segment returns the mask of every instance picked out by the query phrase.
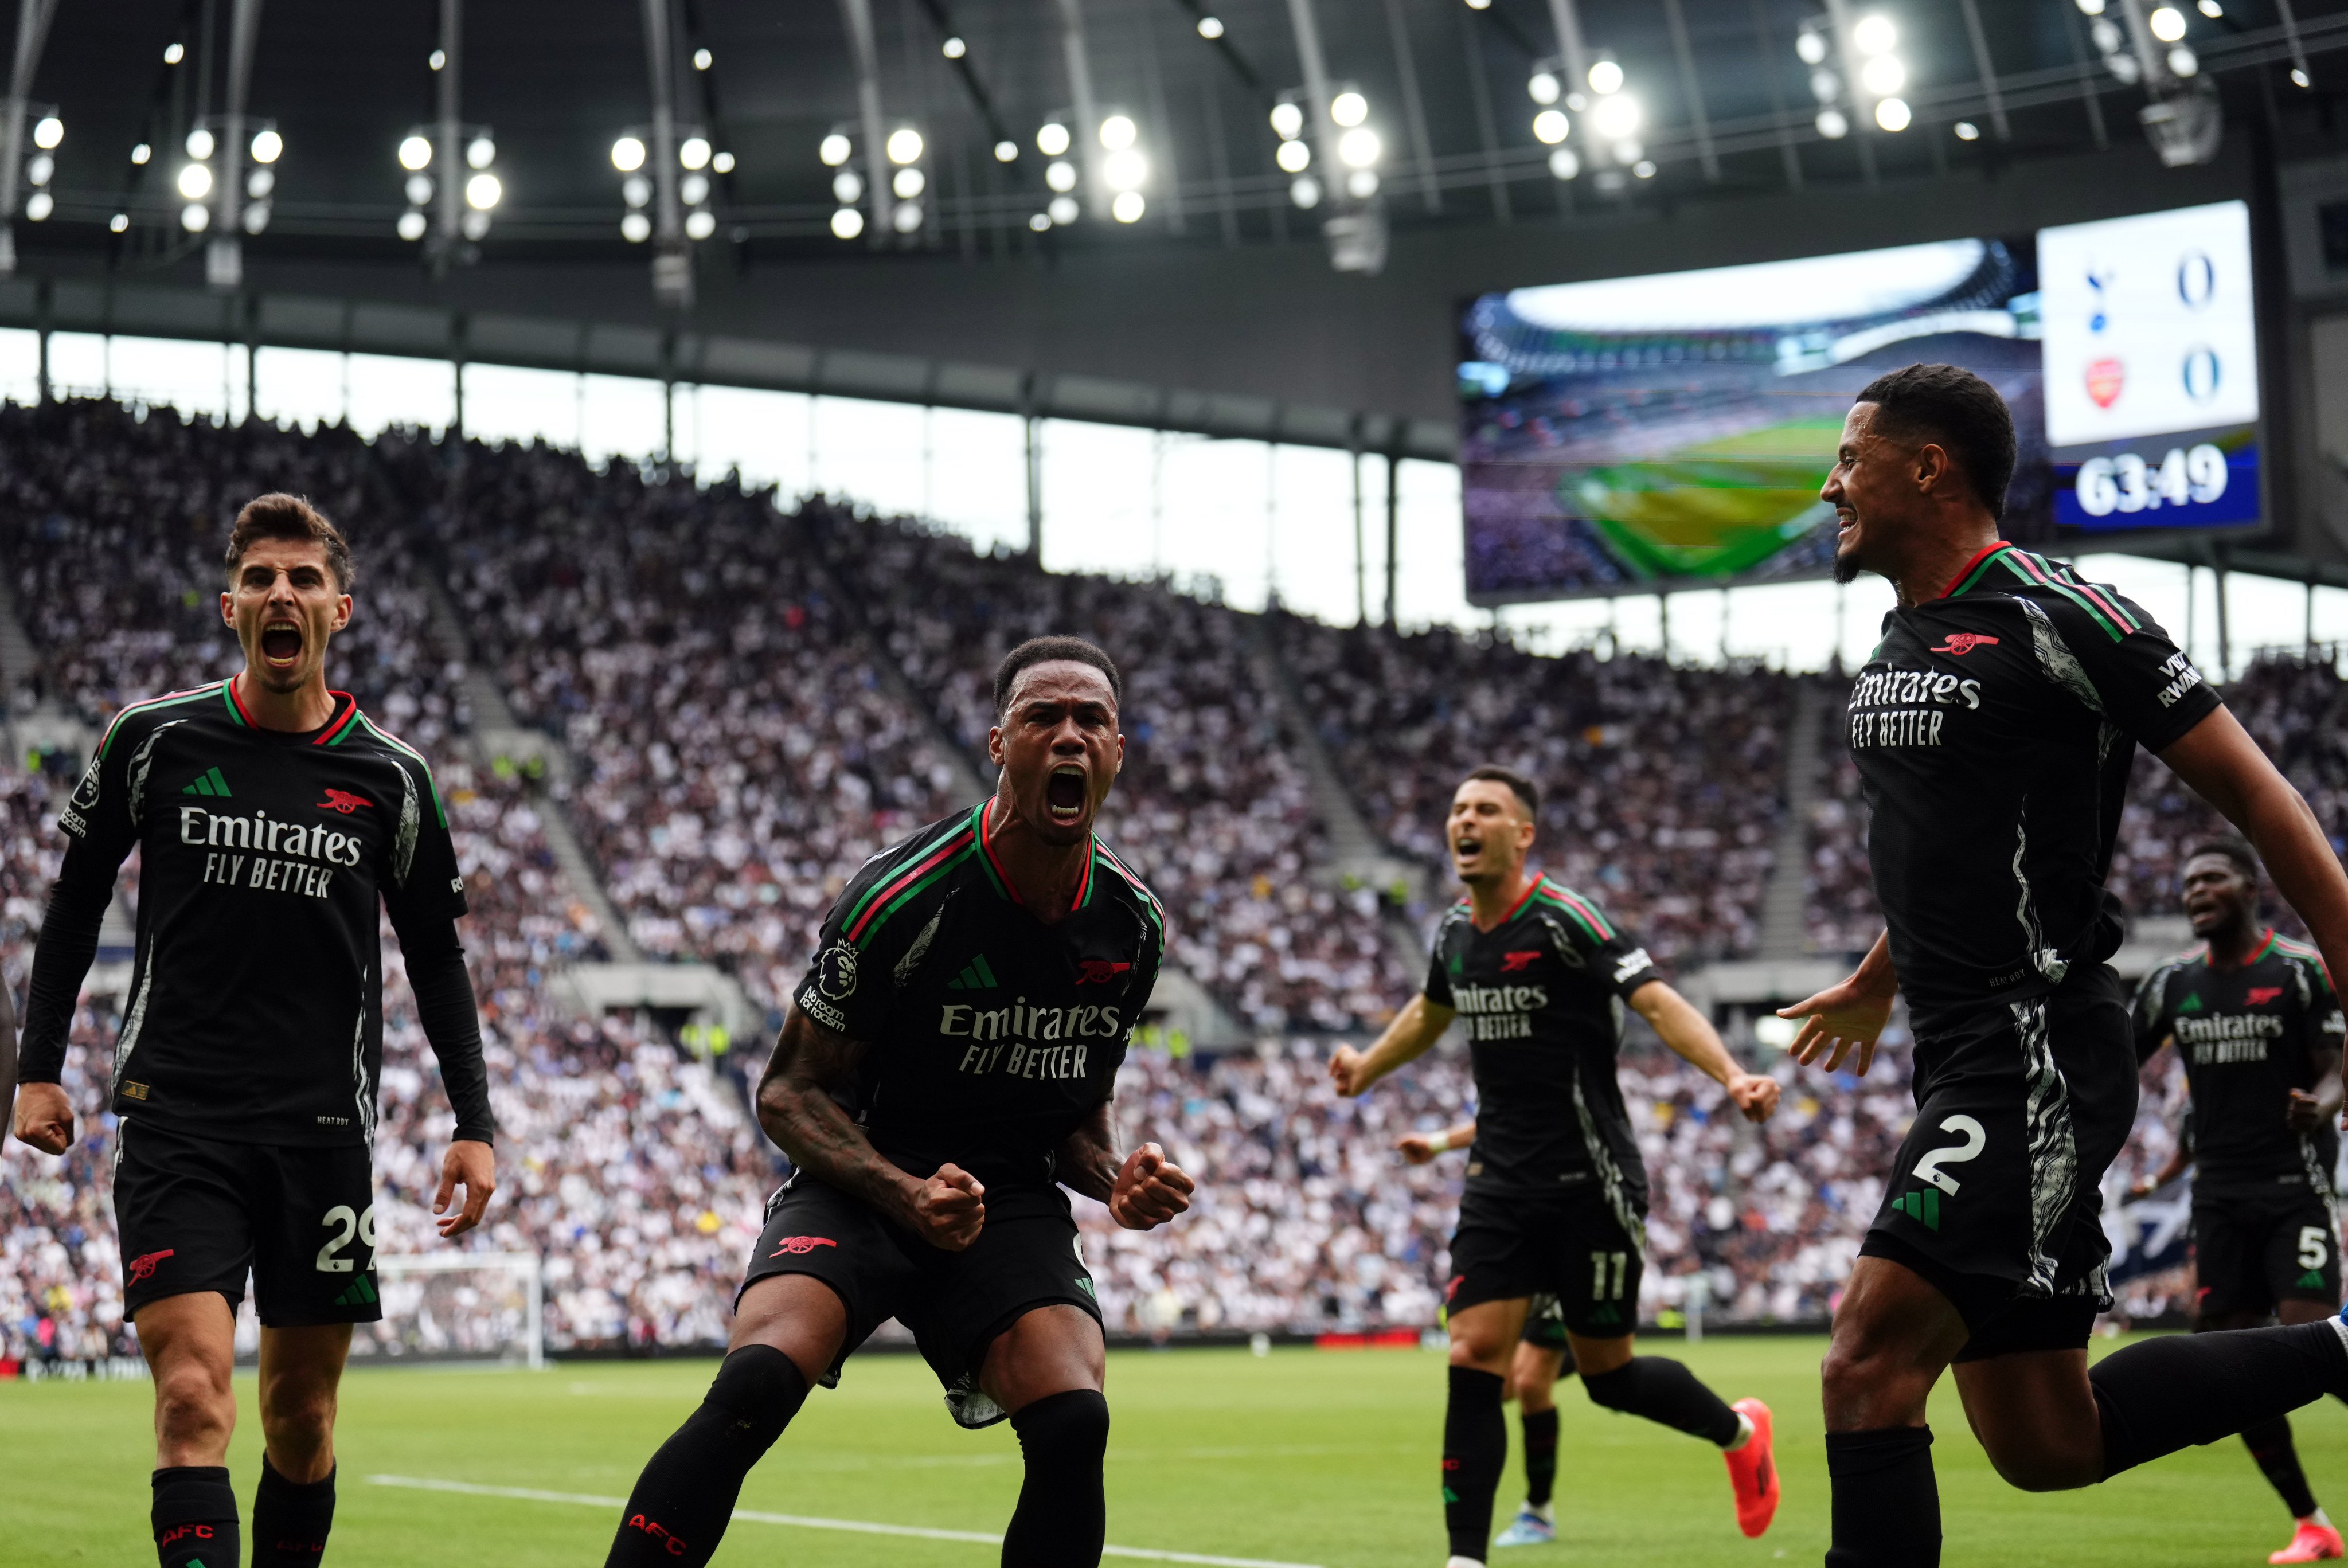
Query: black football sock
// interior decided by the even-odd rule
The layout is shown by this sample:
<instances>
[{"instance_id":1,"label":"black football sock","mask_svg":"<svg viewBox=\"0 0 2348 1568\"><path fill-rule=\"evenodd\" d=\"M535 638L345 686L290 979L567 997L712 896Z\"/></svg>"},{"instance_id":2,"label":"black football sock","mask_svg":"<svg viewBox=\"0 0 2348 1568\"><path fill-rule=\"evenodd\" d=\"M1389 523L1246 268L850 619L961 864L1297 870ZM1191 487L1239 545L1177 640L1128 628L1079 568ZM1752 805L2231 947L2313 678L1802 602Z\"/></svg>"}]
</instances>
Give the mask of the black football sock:
<instances>
[{"instance_id":1,"label":"black football sock","mask_svg":"<svg viewBox=\"0 0 2348 1568\"><path fill-rule=\"evenodd\" d=\"M2102 1418L2104 1479L2166 1454L2252 1429L2348 1386L2348 1347L2334 1319L2309 1324L2154 1337L2116 1351L2090 1368L2089 1379Z\"/></svg>"},{"instance_id":2,"label":"black football sock","mask_svg":"<svg viewBox=\"0 0 2348 1568\"><path fill-rule=\"evenodd\" d=\"M1546 1506L1551 1500L1557 1463L1560 1424L1559 1413L1554 1409L1521 1414L1528 1503L1535 1507Z\"/></svg>"},{"instance_id":3,"label":"black football sock","mask_svg":"<svg viewBox=\"0 0 2348 1568\"><path fill-rule=\"evenodd\" d=\"M2294 1445L2288 1418L2281 1416L2246 1429L2240 1435L2254 1460L2296 1520L2315 1513L2318 1506L2307 1481Z\"/></svg>"},{"instance_id":4,"label":"black football sock","mask_svg":"<svg viewBox=\"0 0 2348 1568\"><path fill-rule=\"evenodd\" d=\"M629 1497L606 1568L658 1564L664 1568L699 1568L712 1557L734 1510L743 1480L779 1436L808 1395L808 1382L790 1358L770 1346L756 1344L729 1352L701 1406L652 1457Z\"/></svg>"},{"instance_id":5,"label":"black football sock","mask_svg":"<svg viewBox=\"0 0 2348 1568\"><path fill-rule=\"evenodd\" d=\"M1488 1560L1494 1499L1506 1460L1507 1439L1503 1409L1504 1378L1478 1368L1450 1367L1444 1441L1442 1490L1450 1554L1482 1562Z\"/></svg>"},{"instance_id":6,"label":"black football sock","mask_svg":"<svg viewBox=\"0 0 2348 1568\"><path fill-rule=\"evenodd\" d=\"M242 1561L238 1510L227 1467L170 1467L155 1470L150 1476L153 1496L150 1517L160 1568L240 1568Z\"/></svg>"},{"instance_id":7,"label":"black football sock","mask_svg":"<svg viewBox=\"0 0 2348 1568\"><path fill-rule=\"evenodd\" d=\"M1832 1543L1825 1558L1826 1568L1938 1568L1941 1545L1940 1506L1931 1454L1931 1434L1928 1427L1900 1427L1825 1435L1830 1480Z\"/></svg>"},{"instance_id":8,"label":"black football sock","mask_svg":"<svg viewBox=\"0 0 2348 1568\"><path fill-rule=\"evenodd\" d=\"M314 1568L323 1556L333 1522L335 1501L335 1470L315 1483L297 1483L287 1480L264 1455L252 1515L252 1568Z\"/></svg>"},{"instance_id":9,"label":"black football sock","mask_svg":"<svg viewBox=\"0 0 2348 1568\"><path fill-rule=\"evenodd\" d=\"M1025 1458L1025 1476L1018 1503L1003 1541L1002 1568L1098 1568L1105 1537L1104 1458L1111 1419L1105 1396L1094 1389L1076 1389L1048 1396L1028 1404L1010 1418Z\"/></svg>"},{"instance_id":10,"label":"black football sock","mask_svg":"<svg viewBox=\"0 0 2348 1568\"><path fill-rule=\"evenodd\" d=\"M1741 1417L1679 1362L1658 1357L1636 1357L1609 1373L1583 1374L1583 1382L1592 1400L1602 1408L1638 1415L1725 1448L1743 1431Z\"/></svg>"}]
</instances>

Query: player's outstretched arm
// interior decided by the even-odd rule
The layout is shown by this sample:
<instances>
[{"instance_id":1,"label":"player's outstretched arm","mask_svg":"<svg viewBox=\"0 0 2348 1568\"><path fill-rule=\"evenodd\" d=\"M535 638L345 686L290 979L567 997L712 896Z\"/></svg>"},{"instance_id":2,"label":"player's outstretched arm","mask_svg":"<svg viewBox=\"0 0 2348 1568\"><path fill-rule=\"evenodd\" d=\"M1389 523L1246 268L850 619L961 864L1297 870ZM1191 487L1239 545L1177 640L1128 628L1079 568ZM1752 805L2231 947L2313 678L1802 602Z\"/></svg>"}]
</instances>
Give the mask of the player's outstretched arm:
<instances>
[{"instance_id":1,"label":"player's outstretched arm","mask_svg":"<svg viewBox=\"0 0 2348 1568\"><path fill-rule=\"evenodd\" d=\"M1478 1127L1474 1120L1468 1120L1431 1134L1414 1132L1406 1134L1397 1140L1395 1147L1406 1163L1416 1166L1427 1163L1441 1153L1453 1149L1466 1149L1475 1140Z\"/></svg>"},{"instance_id":2,"label":"player's outstretched arm","mask_svg":"<svg viewBox=\"0 0 2348 1568\"><path fill-rule=\"evenodd\" d=\"M950 1162L926 1181L911 1176L879 1153L837 1098L851 1090L866 1046L818 1025L795 1005L790 1007L756 1096L758 1119L766 1133L798 1166L829 1184L863 1199L929 1243L949 1251L961 1251L976 1239L984 1222L983 1185Z\"/></svg>"},{"instance_id":3,"label":"player's outstretched arm","mask_svg":"<svg viewBox=\"0 0 2348 1568\"><path fill-rule=\"evenodd\" d=\"M96 954L103 915L112 895L115 873L128 852L128 842L103 850L77 840L68 843L59 875L51 889L27 985L26 1014L16 1069L19 1085L14 1130L20 1140L48 1154L63 1154L75 1140L75 1116L60 1081L71 1027L84 981Z\"/></svg>"},{"instance_id":4,"label":"player's outstretched arm","mask_svg":"<svg viewBox=\"0 0 2348 1568\"><path fill-rule=\"evenodd\" d=\"M1653 1027L1669 1048L1723 1085L1741 1113L1751 1122L1766 1121L1776 1109L1781 1088L1772 1077L1746 1072L1737 1065L1708 1019L1671 985L1660 980L1650 980L1632 994L1629 1003Z\"/></svg>"},{"instance_id":5,"label":"player's outstretched arm","mask_svg":"<svg viewBox=\"0 0 2348 1568\"><path fill-rule=\"evenodd\" d=\"M1186 1212L1196 1183L1167 1158L1160 1145L1148 1141L1121 1160L1117 1156L1108 1100L1105 1100L1062 1142L1055 1170L1059 1181L1072 1190L1107 1204L1118 1225L1130 1230L1149 1230Z\"/></svg>"},{"instance_id":6,"label":"player's outstretched arm","mask_svg":"<svg viewBox=\"0 0 2348 1568\"><path fill-rule=\"evenodd\" d=\"M496 1189L495 1132L477 1003L453 914L418 907L410 895L386 899L401 947L419 1024L435 1056L456 1122L452 1142L444 1158L433 1207L441 1238L455 1239L478 1226Z\"/></svg>"},{"instance_id":7,"label":"player's outstretched arm","mask_svg":"<svg viewBox=\"0 0 2348 1568\"><path fill-rule=\"evenodd\" d=\"M2149 1177L2142 1178L2131 1185L2128 1195L2137 1198L2147 1196L2177 1180L2192 1164L2192 1152L2187 1139L2180 1138L2169 1159L2160 1170Z\"/></svg>"},{"instance_id":8,"label":"player's outstretched arm","mask_svg":"<svg viewBox=\"0 0 2348 1568\"><path fill-rule=\"evenodd\" d=\"M1888 1023L1900 982L1889 954L1888 934L1879 935L1856 971L1846 981L1778 1011L1779 1017L1801 1020L1801 1026L1788 1052L1805 1067L1824 1057L1823 1070L1838 1070L1847 1056L1856 1051L1853 1071L1863 1077L1870 1068L1879 1035Z\"/></svg>"},{"instance_id":9,"label":"player's outstretched arm","mask_svg":"<svg viewBox=\"0 0 2348 1568\"><path fill-rule=\"evenodd\" d=\"M1328 1070L1334 1086L1342 1096L1359 1096L1380 1078L1430 1049L1455 1018L1457 1010L1431 1001L1422 992L1408 1002L1367 1051L1342 1045L1333 1056Z\"/></svg>"},{"instance_id":10,"label":"player's outstretched arm","mask_svg":"<svg viewBox=\"0 0 2348 1568\"><path fill-rule=\"evenodd\" d=\"M17 1047L15 1017L12 999L4 977L0 977L0 1117L13 1118L14 1099L16 1083L16 1062Z\"/></svg>"},{"instance_id":11,"label":"player's outstretched arm","mask_svg":"<svg viewBox=\"0 0 2348 1568\"><path fill-rule=\"evenodd\" d=\"M2348 972L2348 880L2319 822L2297 789L2283 778L2229 710L2219 707L2158 755L2178 776L2246 835L2257 851L2279 891L2307 925L2332 976Z\"/></svg>"}]
</instances>

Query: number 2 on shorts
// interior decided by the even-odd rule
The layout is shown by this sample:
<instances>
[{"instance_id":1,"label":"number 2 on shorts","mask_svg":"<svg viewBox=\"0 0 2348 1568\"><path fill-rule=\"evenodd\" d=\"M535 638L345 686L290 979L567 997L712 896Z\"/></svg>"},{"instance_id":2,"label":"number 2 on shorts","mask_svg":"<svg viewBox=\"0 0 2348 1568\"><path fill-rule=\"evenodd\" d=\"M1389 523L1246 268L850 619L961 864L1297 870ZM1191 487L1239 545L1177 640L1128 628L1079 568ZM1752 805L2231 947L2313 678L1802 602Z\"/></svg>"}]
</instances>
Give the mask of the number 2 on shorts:
<instances>
[{"instance_id":1,"label":"number 2 on shorts","mask_svg":"<svg viewBox=\"0 0 2348 1568\"><path fill-rule=\"evenodd\" d=\"M1960 1145L1931 1150L1918 1161L1912 1171L1916 1179L1935 1187L1952 1197L1958 1193L1961 1184L1959 1179L1948 1173L1942 1167L1970 1161L1982 1152L1986 1143L1986 1131L1978 1120L1965 1114L1952 1114L1942 1120L1941 1130L1955 1132L1965 1140Z\"/></svg>"},{"instance_id":2,"label":"number 2 on shorts","mask_svg":"<svg viewBox=\"0 0 2348 1568\"><path fill-rule=\"evenodd\" d=\"M1609 1300L1607 1269L1611 1258L1612 1271L1611 1299L1621 1300L1623 1294L1627 1268L1628 1253L1622 1252L1593 1252L1591 1255L1593 1284L1592 1301Z\"/></svg>"},{"instance_id":3,"label":"number 2 on shorts","mask_svg":"<svg viewBox=\"0 0 2348 1568\"><path fill-rule=\"evenodd\" d=\"M374 1213L372 1203L362 1212L355 1212L350 1205L335 1205L324 1212L320 1223L337 1232L329 1236L317 1253L316 1268L319 1272L338 1273L353 1272L355 1266L353 1259L337 1255L356 1237L371 1253L376 1245Z\"/></svg>"}]
</instances>

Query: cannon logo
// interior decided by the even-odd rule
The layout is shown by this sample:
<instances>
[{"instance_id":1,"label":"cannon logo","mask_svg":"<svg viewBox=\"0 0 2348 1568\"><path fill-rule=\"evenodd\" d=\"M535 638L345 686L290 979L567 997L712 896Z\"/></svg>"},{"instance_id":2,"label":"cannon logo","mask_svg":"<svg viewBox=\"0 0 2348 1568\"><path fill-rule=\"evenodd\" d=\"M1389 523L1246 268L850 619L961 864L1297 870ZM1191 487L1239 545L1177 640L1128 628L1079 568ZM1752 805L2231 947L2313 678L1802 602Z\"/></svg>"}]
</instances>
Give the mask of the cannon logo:
<instances>
[{"instance_id":1,"label":"cannon logo","mask_svg":"<svg viewBox=\"0 0 2348 1568\"><path fill-rule=\"evenodd\" d=\"M1504 952L1501 973L1506 974L1525 972L1540 954L1539 950Z\"/></svg>"},{"instance_id":2,"label":"cannon logo","mask_svg":"<svg viewBox=\"0 0 2348 1568\"><path fill-rule=\"evenodd\" d=\"M2248 988L2246 995L2246 1004L2250 1006L2260 1006L2271 1002L2281 995L2282 987L2279 986Z\"/></svg>"},{"instance_id":3,"label":"cannon logo","mask_svg":"<svg viewBox=\"0 0 2348 1568\"><path fill-rule=\"evenodd\" d=\"M1931 652L1962 655L1981 645L1996 645L2000 639L1993 635L1966 632L1954 632L1947 634L1944 644L1931 648Z\"/></svg>"},{"instance_id":4,"label":"cannon logo","mask_svg":"<svg viewBox=\"0 0 2348 1568\"><path fill-rule=\"evenodd\" d=\"M1079 972L1076 984L1080 985L1107 983L1116 976L1130 970L1132 965L1129 962L1092 959L1079 961Z\"/></svg>"},{"instance_id":5,"label":"cannon logo","mask_svg":"<svg viewBox=\"0 0 2348 1568\"><path fill-rule=\"evenodd\" d=\"M164 1249L132 1259L128 1266L126 1284L132 1284L142 1283L153 1275L161 1262L175 1254L175 1249Z\"/></svg>"},{"instance_id":6,"label":"cannon logo","mask_svg":"<svg viewBox=\"0 0 2348 1568\"><path fill-rule=\"evenodd\" d=\"M346 816L362 808L372 809L372 802L362 797L335 788L326 788L324 793L326 798L316 804L318 809L331 810Z\"/></svg>"},{"instance_id":7,"label":"cannon logo","mask_svg":"<svg viewBox=\"0 0 2348 1568\"><path fill-rule=\"evenodd\" d=\"M769 1257L810 1253L817 1246L837 1247L838 1243L833 1239L812 1236L794 1236L783 1238Z\"/></svg>"}]
</instances>

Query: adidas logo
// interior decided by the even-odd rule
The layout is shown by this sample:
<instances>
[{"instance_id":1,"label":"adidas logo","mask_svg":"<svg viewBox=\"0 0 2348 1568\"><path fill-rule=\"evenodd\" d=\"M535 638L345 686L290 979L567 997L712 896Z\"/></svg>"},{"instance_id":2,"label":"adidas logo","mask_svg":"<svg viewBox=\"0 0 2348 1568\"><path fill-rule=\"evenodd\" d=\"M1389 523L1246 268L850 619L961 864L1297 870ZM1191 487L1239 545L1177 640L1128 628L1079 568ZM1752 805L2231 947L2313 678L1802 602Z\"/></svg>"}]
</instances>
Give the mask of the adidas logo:
<instances>
[{"instance_id":1,"label":"adidas logo","mask_svg":"<svg viewBox=\"0 0 2348 1568\"><path fill-rule=\"evenodd\" d=\"M1622 1317L1618 1309L1611 1305L1598 1307L1591 1314L1589 1321L1594 1326L1610 1326L1619 1324Z\"/></svg>"},{"instance_id":2,"label":"adidas logo","mask_svg":"<svg viewBox=\"0 0 2348 1568\"><path fill-rule=\"evenodd\" d=\"M1892 1203L1893 1209L1922 1223L1928 1229L1938 1233L1941 1193L1936 1189L1926 1187L1904 1194Z\"/></svg>"},{"instance_id":3,"label":"adidas logo","mask_svg":"<svg viewBox=\"0 0 2348 1568\"><path fill-rule=\"evenodd\" d=\"M335 1306L347 1307L376 1304L379 1298L371 1278L362 1274L333 1301Z\"/></svg>"},{"instance_id":4,"label":"adidas logo","mask_svg":"<svg viewBox=\"0 0 2348 1568\"><path fill-rule=\"evenodd\" d=\"M947 989L972 990L995 988L999 984L983 954L974 957L955 978L948 983Z\"/></svg>"},{"instance_id":5,"label":"adidas logo","mask_svg":"<svg viewBox=\"0 0 2348 1568\"><path fill-rule=\"evenodd\" d=\"M2310 1290L2322 1290L2327 1284L2320 1270L2310 1270L2302 1275L2298 1282L2299 1288Z\"/></svg>"},{"instance_id":6,"label":"adidas logo","mask_svg":"<svg viewBox=\"0 0 2348 1568\"><path fill-rule=\"evenodd\" d=\"M207 797L230 798L231 790L218 767L213 766L183 787L182 793Z\"/></svg>"},{"instance_id":7,"label":"adidas logo","mask_svg":"<svg viewBox=\"0 0 2348 1568\"><path fill-rule=\"evenodd\" d=\"M2190 995L2177 1006L2176 1011L2179 1013L2199 1011L2202 1010L2203 1004L2197 992Z\"/></svg>"}]
</instances>

